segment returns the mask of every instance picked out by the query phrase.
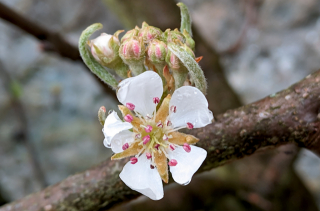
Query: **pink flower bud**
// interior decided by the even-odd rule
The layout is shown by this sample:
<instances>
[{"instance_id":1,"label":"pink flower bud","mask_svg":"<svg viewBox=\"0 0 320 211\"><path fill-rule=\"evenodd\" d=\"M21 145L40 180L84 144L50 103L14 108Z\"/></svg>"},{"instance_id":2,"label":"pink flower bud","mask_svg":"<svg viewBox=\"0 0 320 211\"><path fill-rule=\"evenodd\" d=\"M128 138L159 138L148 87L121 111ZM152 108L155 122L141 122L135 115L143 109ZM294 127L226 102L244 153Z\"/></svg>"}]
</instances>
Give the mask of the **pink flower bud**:
<instances>
[{"instance_id":1,"label":"pink flower bud","mask_svg":"<svg viewBox=\"0 0 320 211\"><path fill-rule=\"evenodd\" d=\"M144 59L145 53L145 47L143 42L142 39L143 38L139 39L137 37L134 37L127 39L126 42L122 43L119 50L119 54L123 61L128 64L139 61L142 59Z\"/></svg>"},{"instance_id":2,"label":"pink flower bud","mask_svg":"<svg viewBox=\"0 0 320 211\"><path fill-rule=\"evenodd\" d=\"M139 31L140 30L136 28L131 30L130 30L127 32L126 33L122 38L121 41L121 43L123 43L129 39L133 37L138 35Z\"/></svg>"},{"instance_id":3,"label":"pink flower bud","mask_svg":"<svg viewBox=\"0 0 320 211\"><path fill-rule=\"evenodd\" d=\"M125 150L129 148L129 144L127 143L125 143L122 147L123 150Z\"/></svg>"},{"instance_id":4,"label":"pink flower bud","mask_svg":"<svg viewBox=\"0 0 320 211\"><path fill-rule=\"evenodd\" d=\"M144 128L147 133L150 133L152 130L153 129L151 125L148 125Z\"/></svg>"},{"instance_id":5,"label":"pink flower bud","mask_svg":"<svg viewBox=\"0 0 320 211\"><path fill-rule=\"evenodd\" d=\"M192 123L188 122L187 125L188 130L189 129L193 129L194 127L194 125Z\"/></svg>"},{"instance_id":6,"label":"pink flower bud","mask_svg":"<svg viewBox=\"0 0 320 211\"><path fill-rule=\"evenodd\" d=\"M153 40L154 39L156 39L160 37L162 33L162 32L159 28L147 25L148 24L143 24L142 28L137 36L142 37L142 38L145 43L147 43Z\"/></svg>"},{"instance_id":7,"label":"pink flower bud","mask_svg":"<svg viewBox=\"0 0 320 211\"><path fill-rule=\"evenodd\" d=\"M185 151L189 153L191 150L191 148L189 144L185 143L184 142L183 148Z\"/></svg>"},{"instance_id":8,"label":"pink flower bud","mask_svg":"<svg viewBox=\"0 0 320 211\"><path fill-rule=\"evenodd\" d=\"M166 61L165 60L167 53L167 45L163 42L156 39L155 39L149 43L147 51L147 58L151 63L156 64L162 64Z\"/></svg>"},{"instance_id":9,"label":"pink flower bud","mask_svg":"<svg viewBox=\"0 0 320 211\"><path fill-rule=\"evenodd\" d=\"M134 110L135 109L135 105L131 103L126 103L126 107L130 110Z\"/></svg>"},{"instance_id":10,"label":"pink flower bud","mask_svg":"<svg viewBox=\"0 0 320 211\"><path fill-rule=\"evenodd\" d=\"M160 101L161 100L157 97L155 97L154 99L153 97L153 102L154 104L158 104Z\"/></svg>"},{"instance_id":11,"label":"pink flower bud","mask_svg":"<svg viewBox=\"0 0 320 211\"><path fill-rule=\"evenodd\" d=\"M148 136L144 136L142 140L143 140L143 144L145 145L146 144L150 141L150 135L146 135Z\"/></svg>"},{"instance_id":12,"label":"pink flower bud","mask_svg":"<svg viewBox=\"0 0 320 211\"><path fill-rule=\"evenodd\" d=\"M134 164L138 162L138 159L136 157L132 157L131 159L130 157L131 164Z\"/></svg>"},{"instance_id":13,"label":"pink flower bud","mask_svg":"<svg viewBox=\"0 0 320 211\"><path fill-rule=\"evenodd\" d=\"M131 123L133 120L133 116L129 114L127 114L124 118L125 121Z\"/></svg>"},{"instance_id":14,"label":"pink flower bud","mask_svg":"<svg viewBox=\"0 0 320 211\"><path fill-rule=\"evenodd\" d=\"M153 156L149 153L146 153L146 155L147 159L151 159L152 157Z\"/></svg>"},{"instance_id":15,"label":"pink flower bud","mask_svg":"<svg viewBox=\"0 0 320 211\"><path fill-rule=\"evenodd\" d=\"M176 166L178 162L174 159L171 159L168 164L170 166Z\"/></svg>"}]
</instances>

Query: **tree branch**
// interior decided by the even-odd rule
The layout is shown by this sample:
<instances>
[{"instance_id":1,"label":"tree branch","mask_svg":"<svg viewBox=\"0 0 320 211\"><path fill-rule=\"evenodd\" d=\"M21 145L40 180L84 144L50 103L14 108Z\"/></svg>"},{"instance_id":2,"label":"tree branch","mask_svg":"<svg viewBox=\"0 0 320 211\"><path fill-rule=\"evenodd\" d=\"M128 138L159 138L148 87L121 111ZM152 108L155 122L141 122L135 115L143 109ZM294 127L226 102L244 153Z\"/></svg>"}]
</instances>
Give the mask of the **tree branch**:
<instances>
[{"instance_id":1,"label":"tree branch","mask_svg":"<svg viewBox=\"0 0 320 211\"><path fill-rule=\"evenodd\" d=\"M44 50L48 51L52 51L57 53L61 56L70 59L74 61L82 61L79 51L77 47L71 44L63 37L61 35L33 22L0 2L0 18L9 22L33 36L44 43L41 45ZM114 91L110 88L96 76L93 76L106 93L116 99ZM91 74L90 70L86 68L86 69Z\"/></svg>"},{"instance_id":2,"label":"tree branch","mask_svg":"<svg viewBox=\"0 0 320 211\"><path fill-rule=\"evenodd\" d=\"M208 151L208 156L198 172L202 172L220 166L237 159L253 154L258 151L278 146L283 144L292 143L311 150L320 155L320 120L318 116L320 105L320 70L308 76L300 82L278 93L274 94L259 101L227 112L216 117L216 122L204 128L191 130L190 133L196 136L202 140L197 144ZM127 160L115 161L108 160L82 173L71 176L59 183L49 187L40 192L28 196L1 208L0 211L4 211L11 207L11 211L18 210L27 210L31 211L50 210L60 211L65 210L92 210L107 209L118 203L129 200L138 196L138 193L128 188L120 179L118 175Z\"/></svg>"}]
</instances>

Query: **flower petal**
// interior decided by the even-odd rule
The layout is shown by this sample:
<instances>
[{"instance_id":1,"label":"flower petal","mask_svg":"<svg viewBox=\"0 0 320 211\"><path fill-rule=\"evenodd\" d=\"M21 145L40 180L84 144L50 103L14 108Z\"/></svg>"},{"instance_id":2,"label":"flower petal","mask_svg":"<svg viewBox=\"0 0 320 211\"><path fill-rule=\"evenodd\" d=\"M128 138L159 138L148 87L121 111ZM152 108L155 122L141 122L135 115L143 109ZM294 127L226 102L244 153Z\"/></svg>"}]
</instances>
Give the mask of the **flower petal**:
<instances>
[{"instance_id":1,"label":"flower petal","mask_svg":"<svg viewBox=\"0 0 320 211\"><path fill-rule=\"evenodd\" d=\"M145 153L138 157L138 162L132 165L130 161L125 165L122 171L119 175L121 179L126 185L132 189L145 195L153 200L158 200L162 198L164 194L163 189L161 178L156 168L152 169L150 167L151 162L146 157Z\"/></svg>"},{"instance_id":2,"label":"flower petal","mask_svg":"<svg viewBox=\"0 0 320 211\"><path fill-rule=\"evenodd\" d=\"M134 77L128 78L119 83L119 88L117 92L117 96L119 101L124 105L127 103L131 103L135 105L135 110L143 116L146 116L147 114L152 115L154 111L156 106L153 102L153 98L157 96L160 100L163 93L163 87L161 77L156 73L152 71L146 71L139 75Z\"/></svg>"},{"instance_id":3,"label":"flower petal","mask_svg":"<svg viewBox=\"0 0 320 211\"><path fill-rule=\"evenodd\" d=\"M122 146L126 143L128 143L130 145L134 140L134 136L133 132L132 132L128 130L124 130L114 136L111 141L111 148L114 153L119 153L125 151L122 148Z\"/></svg>"},{"instance_id":4,"label":"flower petal","mask_svg":"<svg viewBox=\"0 0 320 211\"><path fill-rule=\"evenodd\" d=\"M176 166L170 166L170 171L174 180L178 183L181 184L186 185L190 182L193 175L199 168L205 159L207 155L207 151L199 147L193 146L191 144L191 150L189 153L184 150L183 147L177 146L174 151L169 150L168 155L170 159L174 159L178 162Z\"/></svg>"},{"instance_id":5,"label":"flower petal","mask_svg":"<svg viewBox=\"0 0 320 211\"><path fill-rule=\"evenodd\" d=\"M169 111L169 117L172 124L174 128L185 126L188 121L193 124L194 128L200 128L205 126L211 123L213 119L213 114L208 108L208 104L207 100L203 94L200 90L194 87L188 86L183 86L176 90L173 94L170 102L170 106L176 106L176 112Z\"/></svg>"},{"instance_id":6,"label":"flower petal","mask_svg":"<svg viewBox=\"0 0 320 211\"><path fill-rule=\"evenodd\" d=\"M105 121L103 132L105 136L104 142L103 142L106 147L110 148L111 146L111 142L114 136L121 132L122 131L127 130L132 128L132 126L130 123L126 122L122 122L115 111L113 111L113 112L109 114Z\"/></svg>"}]
</instances>

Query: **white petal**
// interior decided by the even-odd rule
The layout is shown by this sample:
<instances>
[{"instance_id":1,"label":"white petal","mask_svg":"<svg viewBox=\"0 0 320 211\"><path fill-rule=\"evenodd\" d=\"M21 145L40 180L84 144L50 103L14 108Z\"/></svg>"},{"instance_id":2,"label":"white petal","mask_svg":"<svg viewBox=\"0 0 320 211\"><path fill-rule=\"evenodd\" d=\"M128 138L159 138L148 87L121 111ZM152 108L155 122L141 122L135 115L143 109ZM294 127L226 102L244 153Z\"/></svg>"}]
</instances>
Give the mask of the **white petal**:
<instances>
[{"instance_id":1,"label":"white petal","mask_svg":"<svg viewBox=\"0 0 320 211\"><path fill-rule=\"evenodd\" d=\"M130 145L134 140L134 133L128 130L124 130L126 131L122 131L113 137L111 141L111 148L114 153L119 153L123 151L122 146L126 143L128 143Z\"/></svg>"},{"instance_id":2,"label":"white petal","mask_svg":"<svg viewBox=\"0 0 320 211\"><path fill-rule=\"evenodd\" d=\"M126 130L131 129L132 127L132 125L130 123L121 121L116 112L114 110L112 113L108 115L105 121L103 132L105 136L104 142L103 142L105 146L109 148L111 147L110 145L113 138L116 135L120 132Z\"/></svg>"},{"instance_id":3,"label":"white petal","mask_svg":"<svg viewBox=\"0 0 320 211\"><path fill-rule=\"evenodd\" d=\"M174 159L178 162L176 166L170 166L170 171L174 180L178 183L181 184L186 185L190 182L193 175L199 168L205 159L207 155L207 151L199 147L193 146L191 146L191 152L187 153L181 146L177 146L172 152L170 149L168 153L169 159Z\"/></svg>"},{"instance_id":4,"label":"white petal","mask_svg":"<svg viewBox=\"0 0 320 211\"><path fill-rule=\"evenodd\" d=\"M208 108L208 104L207 100L201 91L194 87L188 86L183 86L178 89L174 92L170 101L170 106L176 106L176 114L170 111L169 116L170 120L172 123L174 128L185 126L188 121L193 124L194 128L200 128L205 126L211 123L213 119L213 114Z\"/></svg>"},{"instance_id":5,"label":"white petal","mask_svg":"<svg viewBox=\"0 0 320 211\"><path fill-rule=\"evenodd\" d=\"M147 159L145 154L143 154L138 158L138 162L132 165L130 161L125 165L122 171L119 175L121 179L126 185L132 189L145 195L153 200L160 200L164 196L162 181L158 172L156 168L152 169L150 167L151 162Z\"/></svg>"},{"instance_id":6,"label":"white petal","mask_svg":"<svg viewBox=\"0 0 320 211\"><path fill-rule=\"evenodd\" d=\"M163 89L162 80L158 74L152 71L145 71L145 72L137 76L126 79L119 83L119 88L117 92L117 96L119 101L124 105L127 103L131 103L135 105L135 111L139 112L142 116L146 116L147 114L152 115L156 106L153 102L153 98L157 96L160 100L163 93Z\"/></svg>"}]
</instances>

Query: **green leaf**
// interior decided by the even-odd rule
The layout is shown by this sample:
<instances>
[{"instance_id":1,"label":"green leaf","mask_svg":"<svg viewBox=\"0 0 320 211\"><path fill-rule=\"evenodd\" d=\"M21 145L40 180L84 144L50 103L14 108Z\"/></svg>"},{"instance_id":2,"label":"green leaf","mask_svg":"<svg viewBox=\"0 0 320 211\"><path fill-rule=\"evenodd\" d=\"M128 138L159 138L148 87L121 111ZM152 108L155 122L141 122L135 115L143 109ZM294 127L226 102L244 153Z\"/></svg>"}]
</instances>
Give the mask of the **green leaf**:
<instances>
[{"instance_id":1,"label":"green leaf","mask_svg":"<svg viewBox=\"0 0 320 211\"><path fill-rule=\"evenodd\" d=\"M177 45L173 43L168 43L168 49L179 58L184 65L188 70L192 80L194 81L196 87L204 94L206 94L207 86L206 80L204 74L202 70L198 64L182 47Z\"/></svg>"},{"instance_id":2,"label":"green leaf","mask_svg":"<svg viewBox=\"0 0 320 211\"><path fill-rule=\"evenodd\" d=\"M182 34L184 30L184 29L188 32L191 37L192 37L191 23L191 19L188 8L187 7L185 4L180 2L176 5L180 8L181 14L181 25L180 30Z\"/></svg>"},{"instance_id":3,"label":"green leaf","mask_svg":"<svg viewBox=\"0 0 320 211\"><path fill-rule=\"evenodd\" d=\"M118 83L115 79L113 75L108 72L103 66L96 61L87 47L87 42L91 35L96 31L102 28L102 24L98 23L96 23L86 28L82 33L79 40L79 48L80 54L84 62L91 71L96 75L103 81L114 89L117 87Z\"/></svg>"}]
</instances>

